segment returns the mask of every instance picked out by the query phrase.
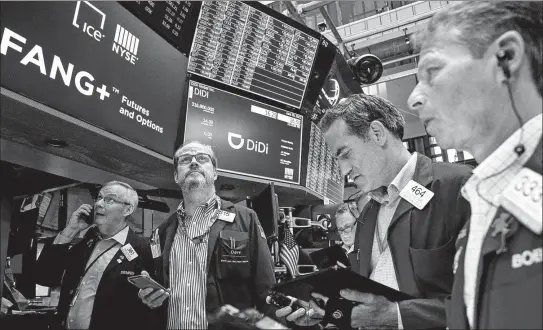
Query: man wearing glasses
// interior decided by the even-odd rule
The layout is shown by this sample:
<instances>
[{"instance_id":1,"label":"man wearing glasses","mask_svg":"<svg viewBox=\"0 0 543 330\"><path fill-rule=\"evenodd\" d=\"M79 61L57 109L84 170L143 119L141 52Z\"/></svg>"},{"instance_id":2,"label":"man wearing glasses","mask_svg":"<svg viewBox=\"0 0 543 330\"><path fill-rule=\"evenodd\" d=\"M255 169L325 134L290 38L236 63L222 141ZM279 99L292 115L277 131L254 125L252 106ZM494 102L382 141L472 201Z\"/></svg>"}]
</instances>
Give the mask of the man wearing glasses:
<instances>
[{"instance_id":1,"label":"man wearing glasses","mask_svg":"<svg viewBox=\"0 0 543 330\"><path fill-rule=\"evenodd\" d=\"M245 207L233 204L218 197L214 185L217 175L217 158L211 148L199 142L187 142L174 153L174 180L182 190L183 198L176 212L153 233L151 240L151 247L155 263L155 273L150 275L157 279L168 291L149 288L140 291L141 300L150 307L156 309L161 316L157 318L160 323L154 326L158 329L205 329L217 326L212 315L223 305L229 304L241 310L255 307L261 311L268 309L265 300L269 289L275 282L274 271L271 254L267 245L266 238L255 212Z\"/></svg>"},{"instance_id":2,"label":"man wearing glasses","mask_svg":"<svg viewBox=\"0 0 543 330\"><path fill-rule=\"evenodd\" d=\"M335 218L337 229L337 231L340 236L343 243L342 247L346 254L352 266L356 264L357 252L354 247L356 228L357 224L357 220L355 216L351 210L349 204L345 203L340 206L337 210L335 214Z\"/></svg>"},{"instance_id":3,"label":"man wearing glasses","mask_svg":"<svg viewBox=\"0 0 543 330\"><path fill-rule=\"evenodd\" d=\"M287 316L287 320L303 325L311 325L320 322L314 315L318 314L326 319L337 316L342 328L399 328L416 329L445 327L445 312L444 301L451 291L453 280L453 264L456 238L469 216L469 204L461 196L460 189L470 175L471 169L465 165L442 163L434 163L426 156L406 150L402 142L405 122L398 108L382 98L362 94L354 95L327 111L320 124L327 144L337 159L342 173L351 177L361 194L368 194L372 199L361 212L354 246L358 253L358 268L356 272L377 282L408 294L416 298L397 303L389 301L385 297L349 290L342 290L341 297L354 302L354 306L342 303L340 299L315 296L326 303L324 310L311 301L313 315L301 308ZM292 310L288 307L277 311L278 317L287 314Z\"/></svg>"},{"instance_id":4,"label":"man wearing glasses","mask_svg":"<svg viewBox=\"0 0 543 330\"><path fill-rule=\"evenodd\" d=\"M60 298L57 310L58 322L57 327L71 329L116 329L127 328L146 329L151 310L140 301L137 295L138 289L128 282L127 278L132 275L140 274L142 270L153 268L151 253L148 241L133 232L127 225L127 219L134 211L138 204L138 196L135 190L128 184L116 181L107 183L102 187L94 204L94 208L88 204L81 205L72 215L65 229L57 235L53 242L45 245L37 261L35 274L37 283L46 286L61 286ZM72 241L86 230L84 237L72 246Z\"/></svg>"}]
</instances>

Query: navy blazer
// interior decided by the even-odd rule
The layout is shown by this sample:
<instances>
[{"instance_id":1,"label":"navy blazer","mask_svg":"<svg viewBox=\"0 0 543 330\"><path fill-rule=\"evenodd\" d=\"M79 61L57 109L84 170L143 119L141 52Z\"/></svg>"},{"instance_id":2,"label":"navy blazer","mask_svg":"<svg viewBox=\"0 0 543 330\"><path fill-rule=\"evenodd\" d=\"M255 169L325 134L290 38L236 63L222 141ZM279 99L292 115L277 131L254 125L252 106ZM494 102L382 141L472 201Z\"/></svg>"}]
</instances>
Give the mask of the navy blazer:
<instances>
[{"instance_id":1,"label":"navy blazer","mask_svg":"<svg viewBox=\"0 0 543 330\"><path fill-rule=\"evenodd\" d=\"M436 194L421 211L402 198L396 210L388 230L388 241L395 267L396 276L400 290L417 298L401 302L399 306L404 329L444 328L446 324L444 300L450 295L453 282L453 274L452 270L455 251L455 243L457 235L470 216L470 208L468 202L462 197L460 190L471 174L471 167L465 165L445 163L433 163L428 157L418 154L416 167L413 180ZM352 269L362 275L369 277L373 240L378 212L380 205L372 199L362 211L358 221L355 249L358 249L358 257Z\"/></svg>"},{"instance_id":2,"label":"navy blazer","mask_svg":"<svg viewBox=\"0 0 543 330\"><path fill-rule=\"evenodd\" d=\"M127 278L132 275L138 275L143 270L149 271L153 268L150 247L147 240L129 229L125 244L131 244L138 256L129 262L125 257L120 263L116 260L123 256L123 252L119 249L104 271L96 292L89 329L147 329L147 323L150 319L151 311L138 297L138 288L128 282ZM72 299L83 276L86 265L92 253L94 246L88 243L92 238L88 234L83 239L74 245L68 244L53 244L49 242L45 245L36 264L35 275L37 284L48 286L61 286L60 298L56 313L58 322L55 326L66 327L66 320Z\"/></svg>"}]
</instances>

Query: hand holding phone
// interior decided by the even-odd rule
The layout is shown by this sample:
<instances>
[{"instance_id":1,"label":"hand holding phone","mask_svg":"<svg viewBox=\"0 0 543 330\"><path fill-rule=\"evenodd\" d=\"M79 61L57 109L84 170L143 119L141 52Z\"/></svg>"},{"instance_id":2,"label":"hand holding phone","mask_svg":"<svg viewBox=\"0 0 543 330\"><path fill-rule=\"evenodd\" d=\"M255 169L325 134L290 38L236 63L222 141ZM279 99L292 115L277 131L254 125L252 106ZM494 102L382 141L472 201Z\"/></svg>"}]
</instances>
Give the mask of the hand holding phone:
<instances>
[{"instance_id":1,"label":"hand holding phone","mask_svg":"<svg viewBox=\"0 0 543 330\"><path fill-rule=\"evenodd\" d=\"M143 289L152 288L156 290L162 290L167 291L167 289L165 288L157 282L147 275L143 274L141 275L136 275L128 277L128 281L140 289Z\"/></svg>"},{"instance_id":2,"label":"hand holding phone","mask_svg":"<svg viewBox=\"0 0 543 330\"><path fill-rule=\"evenodd\" d=\"M168 298L170 294L168 290L158 283L151 278L146 271L142 271L142 275L138 275L129 277L128 281L139 288L140 288L138 295L144 304L151 308L156 308L162 305L163 302Z\"/></svg>"},{"instance_id":3,"label":"hand holding phone","mask_svg":"<svg viewBox=\"0 0 543 330\"><path fill-rule=\"evenodd\" d=\"M86 229L93 224L94 220L94 211L92 206L88 204L83 204L74 212L70 218L68 223L63 231L65 233L62 235L69 237L74 237L78 235L82 231Z\"/></svg>"}]
</instances>

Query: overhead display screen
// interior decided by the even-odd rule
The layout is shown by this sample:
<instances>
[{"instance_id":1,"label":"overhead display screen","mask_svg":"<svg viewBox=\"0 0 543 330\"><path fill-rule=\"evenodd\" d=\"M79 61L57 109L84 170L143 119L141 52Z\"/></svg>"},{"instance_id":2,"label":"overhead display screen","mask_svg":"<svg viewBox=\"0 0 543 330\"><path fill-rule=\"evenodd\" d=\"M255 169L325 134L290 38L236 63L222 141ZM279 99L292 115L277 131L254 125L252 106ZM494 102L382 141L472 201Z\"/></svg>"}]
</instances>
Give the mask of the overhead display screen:
<instances>
[{"instance_id":1,"label":"overhead display screen","mask_svg":"<svg viewBox=\"0 0 543 330\"><path fill-rule=\"evenodd\" d=\"M195 1L122 1L121 4L148 25L154 29L165 38L173 45L186 55L190 49L190 42L191 36L190 32L186 34L187 28L189 24L188 30L192 29L191 25L194 13L199 9L202 3Z\"/></svg>"},{"instance_id":2,"label":"overhead display screen","mask_svg":"<svg viewBox=\"0 0 543 330\"><path fill-rule=\"evenodd\" d=\"M26 96L50 107L167 156L171 156L176 138L184 88L187 60L183 55L119 4L114 2L77 2L1 2L2 18L0 22L1 34L1 69L0 80L2 87Z\"/></svg>"},{"instance_id":3,"label":"overhead display screen","mask_svg":"<svg viewBox=\"0 0 543 330\"><path fill-rule=\"evenodd\" d=\"M301 115L267 105L217 88L194 80L189 80L184 141L197 140L212 146L218 157L218 168L222 171L296 184L300 184L300 166L303 119Z\"/></svg>"},{"instance_id":4,"label":"overhead display screen","mask_svg":"<svg viewBox=\"0 0 543 330\"><path fill-rule=\"evenodd\" d=\"M188 71L195 74L265 97L289 106L299 109L302 104L319 44L319 39L244 2L230 1L211 1L202 3L189 57Z\"/></svg>"}]
</instances>

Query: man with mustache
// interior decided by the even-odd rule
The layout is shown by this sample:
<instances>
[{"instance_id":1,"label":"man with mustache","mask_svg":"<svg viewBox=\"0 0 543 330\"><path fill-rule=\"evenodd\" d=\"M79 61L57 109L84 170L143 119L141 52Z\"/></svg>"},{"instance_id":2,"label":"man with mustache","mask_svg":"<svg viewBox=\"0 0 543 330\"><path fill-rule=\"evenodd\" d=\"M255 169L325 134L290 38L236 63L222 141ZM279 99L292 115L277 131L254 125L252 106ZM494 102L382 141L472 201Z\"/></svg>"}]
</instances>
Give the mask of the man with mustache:
<instances>
[{"instance_id":1,"label":"man with mustache","mask_svg":"<svg viewBox=\"0 0 543 330\"><path fill-rule=\"evenodd\" d=\"M149 289L140 290L140 297L150 308L158 308L160 324L156 328L183 329L206 329L215 325L212 316L222 305L229 304L241 310L254 307L262 311L266 309L265 299L271 286L275 283L273 263L264 232L254 211L245 207L233 204L220 198L216 194L214 183L217 178L217 158L210 147L199 142L187 142L174 153L174 179L182 190L183 198L176 212L153 233L151 240L151 248L155 262L155 274L151 274L169 291Z\"/></svg>"},{"instance_id":2,"label":"man with mustache","mask_svg":"<svg viewBox=\"0 0 543 330\"><path fill-rule=\"evenodd\" d=\"M541 1L475 1L454 3L435 14L426 27L416 37L415 42L421 49L417 75L418 83L408 101L411 108L419 113L429 134L434 135L442 148L454 148L469 151L480 165L473 171L473 175L462 189L462 194L471 203L472 217L459 236L455 261L455 280L447 315L448 325L451 329L539 329L543 328L542 269L542 100L543 88L542 57L543 5Z\"/></svg>"}]
</instances>

